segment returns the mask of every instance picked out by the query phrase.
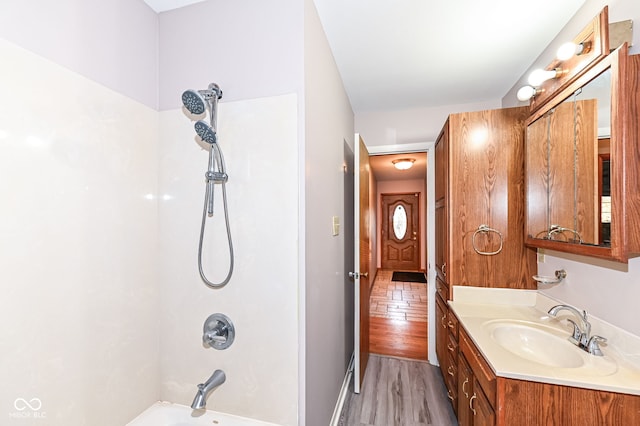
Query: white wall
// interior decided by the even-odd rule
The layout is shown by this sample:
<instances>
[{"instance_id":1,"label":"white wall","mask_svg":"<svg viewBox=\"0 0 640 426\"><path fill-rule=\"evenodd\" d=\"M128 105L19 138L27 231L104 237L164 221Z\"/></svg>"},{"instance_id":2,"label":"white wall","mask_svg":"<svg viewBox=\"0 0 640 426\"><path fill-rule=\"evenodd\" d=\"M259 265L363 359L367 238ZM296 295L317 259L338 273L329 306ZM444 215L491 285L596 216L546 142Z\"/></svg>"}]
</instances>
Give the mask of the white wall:
<instances>
[{"instance_id":1,"label":"white wall","mask_svg":"<svg viewBox=\"0 0 640 426\"><path fill-rule=\"evenodd\" d=\"M303 90L303 3L295 0L281 0L277 2L267 2L260 0L239 0L230 2L225 0L208 0L190 6L160 14L160 49L160 110L172 109L180 107L180 95L186 88L197 89L206 88L209 83L216 82L223 89L225 101L280 95Z\"/></svg>"},{"instance_id":2,"label":"white wall","mask_svg":"<svg viewBox=\"0 0 640 426\"><path fill-rule=\"evenodd\" d=\"M305 274L306 284L302 301L304 316L305 344L303 366L305 384L300 387L304 390L304 405L301 409L301 425L312 426L325 426L329 423L347 367L345 356L345 330L343 326L347 321L345 313L345 286L354 284L346 279L348 265L344 265L344 234L332 236L332 216L342 217L344 204L343 187L343 143L347 140L353 148L353 114L312 0L305 0L304 70L305 102L304 186L305 214L304 240L306 269Z\"/></svg>"},{"instance_id":3,"label":"white wall","mask_svg":"<svg viewBox=\"0 0 640 426\"><path fill-rule=\"evenodd\" d=\"M555 270L564 269L568 272L567 279L557 286L543 291L547 294L580 308L612 324L627 330L640 336L640 322L637 317L637 302L640 298L640 258L630 260L628 266L581 256L568 255L546 250L545 263L538 263L538 273L553 276ZM518 103L515 94L520 87L525 84L526 78L532 69L546 66L551 61L558 46L564 41L572 39L605 5L609 4L609 21L614 22L631 19L636 23L640 21L640 3L635 0L587 0L585 4L523 76L503 98L503 107L513 106ZM630 50L631 55L640 53L640 33L636 26L633 37L633 46Z\"/></svg>"},{"instance_id":4,"label":"white wall","mask_svg":"<svg viewBox=\"0 0 640 426\"><path fill-rule=\"evenodd\" d=\"M384 194L410 192L415 192L420 194L420 204L419 208L420 222L420 228L419 233L420 237L420 268L426 270L427 259L426 244L426 184L425 180L404 180L400 181L379 181L377 185L376 200L376 213L378 218L376 226L376 238L382 242L382 235L381 235L383 216L381 199L381 195ZM381 269L381 250L378 250L377 257L377 267Z\"/></svg>"},{"instance_id":5,"label":"white wall","mask_svg":"<svg viewBox=\"0 0 640 426\"><path fill-rule=\"evenodd\" d=\"M158 16L141 0L121 0L99 1L73 0L47 1L35 0L2 0L0 4L0 36L133 99L153 108L158 108L158 75L157 71L158 55Z\"/></svg>"},{"instance_id":6,"label":"white wall","mask_svg":"<svg viewBox=\"0 0 640 426\"><path fill-rule=\"evenodd\" d=\"M159 398L157 255L157 112L6 40L0 39L0 178L0 242L0 349L1 357L0 416L2 424L40 424L74 426L123 424ZM19 398L32 402L32 409L23 410Z\"/></svg>"},{"instance_id":7,"label":"white wall","mask_svg":"<svg viewBox=\"0 0 640 426\"><path fill-rule=\"evenodd\" d=\"M160 189L166 199L160 206L162 318L161 355L163 399L190 404L198 383L206 380L215 369L223 369L228 377L226 383L209 397L208 408L287 425L298 424L300 368L298 363L301 308L298 303L304 281L300 279L303 259L299 230L302 226L300 157L302 153L303 117L303 5L293 0L266 3L254 0L231 2L210 0L160 15L160 98L161 110ZM210 290L199 278L196 260L207 156L194 141L193 125L181 111L180 94L187 89L205 89L210 82L219 83L224 95L219 105L218 130L229 176L227 188L236 262L234 274L226 288ZM236 325L237 339L229 349L222 351L203 348L201 342L202 326L207 316L216 312L225 313ZM206 239L219 247L207 249L207 263L214 280L220 280L226 271L226 240L223 229L215 231ZM220 189L215 196L217 216L212 223L222 225Z\"/></svg>"}]
</instances>

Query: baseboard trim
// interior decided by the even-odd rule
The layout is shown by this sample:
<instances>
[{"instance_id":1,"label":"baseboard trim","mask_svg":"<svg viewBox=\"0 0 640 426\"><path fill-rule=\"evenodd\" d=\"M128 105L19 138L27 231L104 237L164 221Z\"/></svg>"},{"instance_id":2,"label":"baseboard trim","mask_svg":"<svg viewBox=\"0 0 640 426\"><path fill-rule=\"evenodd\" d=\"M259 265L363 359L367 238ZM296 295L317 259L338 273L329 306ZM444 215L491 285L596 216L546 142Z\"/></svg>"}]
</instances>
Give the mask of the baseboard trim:
<instances>
[{"instance_id":1,"label":"baseboard trim","mask_svg":"<svg viewBox=\"0 0 640 426\"><path fill-rule=\"evenodd\" d=\"M331 419L330 426L338 426L343 407L347 396L349 391L350 382L353 375L354 355L352 354L349 364L338 398L333 414Z\"/></svg>"}]
</instances>

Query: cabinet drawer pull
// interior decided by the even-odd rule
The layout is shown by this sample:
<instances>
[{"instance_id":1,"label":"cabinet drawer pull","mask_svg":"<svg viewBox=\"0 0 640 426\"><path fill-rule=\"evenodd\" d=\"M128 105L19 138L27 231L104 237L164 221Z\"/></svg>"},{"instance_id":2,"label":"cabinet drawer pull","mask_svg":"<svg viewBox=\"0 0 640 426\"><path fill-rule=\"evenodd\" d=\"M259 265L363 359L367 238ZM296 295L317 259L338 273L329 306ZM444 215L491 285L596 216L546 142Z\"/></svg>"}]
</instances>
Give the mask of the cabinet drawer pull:
<instances>
[{"instance_id":1,"label":"cabinet drawer pull","mask_svg":"<svg viewBox=\"0 0 640 426\"><path fill-rule=\"evenodd\" d=\"M477 399L477 396L474 391L474 393L473 395L470 399L469 406L471 410L472 411L474 416L476 415L476 411L473 407L473 402L476 397Z\"/></svg>"},{"instance_id":2,"label":"cabinet drawer pull","mask_svg":"<svg viewBox=\"0 0 640 426\"><path fill-rule=\"evenodd\" d=\"M446 276L446 263L445 261L442 265L441 269L444 276L445 278Z\"/></svg>"},{"instance_id":3,"label":"cabinet drawer pull","mask_svg":"<svg viewBox=\"0 0 640 426\"><path fill-rule=\"evenodd\" d=\"M451 329L455 328L454 327L454 323L453 325L452 321L448 321L448 327Z\"/></svg>"},{"instance_id":4,"label":"cabinet drawer pull","mask_svg":"<svg viewBox=\"0 0 640 426\"><path fill-rule=\"evenodd\" d=\"M448 388L447 393L447 397L452 401L453 401L453 397L450 390Z\"/></svg>"},{"instance_id":5,"label":"cabinet drawer pull","mask_svg":"<svg viewBox=\"0 0 640 426\"><path fill-rule=\"evenodd\" d=\"M454 376L455 372L453 369L453 366L449 366L447 370L448 374L452 376Z\"/></svg>"},{"instance_id":6,"label":"cabinet drawer pull","mask_svg":"<svg viewBox=\"0 0 640 426\"><path fill-rule=\"evenodd\" d=\"M466 398L469 398L469 395L465 388L466 384L469 382L469 378L467 377L463 383L462 388L462 390Z\"/></svg>"},{"instance_id":7,"label":"cabinet drawer pull","mask_svg":"<svg viewBox=\"0 0 640 426\"><path fill-rule=\"evenodd\" d=\"M453 353L455 349L451 344L452 343L447 343L447 347L449 351Z\"/></svg>"},{"instance_id":8,"label":"cabinet drawer pull","mask_svg":"<svg viewBox=\"0 0 640 426\"><path fill-rule=\"evenodd\" d=\"M441 319L441 323L444 329L445 328L446 330L447 326L445 323L445 319L447 318L447 314L445 314Z\"/></svg>"}]
</instances>

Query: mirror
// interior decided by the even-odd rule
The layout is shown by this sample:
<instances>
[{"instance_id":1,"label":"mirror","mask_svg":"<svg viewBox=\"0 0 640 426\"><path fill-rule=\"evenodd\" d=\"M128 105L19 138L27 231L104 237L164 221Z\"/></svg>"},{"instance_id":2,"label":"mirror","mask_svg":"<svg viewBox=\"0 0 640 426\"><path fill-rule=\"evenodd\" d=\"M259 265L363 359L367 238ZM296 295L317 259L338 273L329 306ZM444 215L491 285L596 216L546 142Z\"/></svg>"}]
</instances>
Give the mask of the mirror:
<instances>
[{"instance_id":1,"label":"mirror","mask_svg":"<svg viewBox=\"0 0 640 426\"><path fill-rule=\"evenodd\" d=\"M559 102L550 101L550 105L527 125L525 157L526 161L527 239L554 241L584 245L609 247L611 243L610 234L612 204L609 180L611 116L611 68L607 69L575 90Z\"/></svg>"}]
</instances>

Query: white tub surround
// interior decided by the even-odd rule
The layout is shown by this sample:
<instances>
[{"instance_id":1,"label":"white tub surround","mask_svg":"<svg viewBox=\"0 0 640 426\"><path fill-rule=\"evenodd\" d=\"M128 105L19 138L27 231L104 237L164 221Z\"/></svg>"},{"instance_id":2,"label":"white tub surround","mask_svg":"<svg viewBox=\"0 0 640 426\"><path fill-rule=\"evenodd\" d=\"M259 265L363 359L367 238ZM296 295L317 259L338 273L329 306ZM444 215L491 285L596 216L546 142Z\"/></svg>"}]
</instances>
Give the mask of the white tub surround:
<instances>
[{"instance_id":1,"label":"white tub surround","mask_svg":"<svg viewBox=\"0 0 640 426\"><path fill-rule=\"evenodd\" d=\"M209 426L213 425L222 426L281 426L274 423L269 423L253 419L231 415L209 410L193 410L187 406L175 404L169 402L159 401L154 404L125 426L170 426L174 425L193 426Z\"/></svg>"},{"instance_id":2,"label":"white tub surround","mask_svg":"<svg viewBox=\"0 0 640 426\"><path fill-rule=\"evenodd\" d=\"M595 317L588 318L592 326L591 335L599 335L608 339L607 343L600 345L605 356L595 356L575 347L575 353L569 353L580 365L575 367L552 366L528 360L499 344L493 336L493 332L498 324L512 324L516 327L523 326L536 328L558 338L561 345L572 334L572 326L566 319L578 320L571 314L564 310L555 318L546 313L553 305L565 304L534 290L493 289L473 287L453 286L453 301L449 301L450 306L469 335L498 377L508 378L630 394L640 395L640 338ZM555 360L550 358L548 363L553 364Z\"/></svg>"}]
</instances>

